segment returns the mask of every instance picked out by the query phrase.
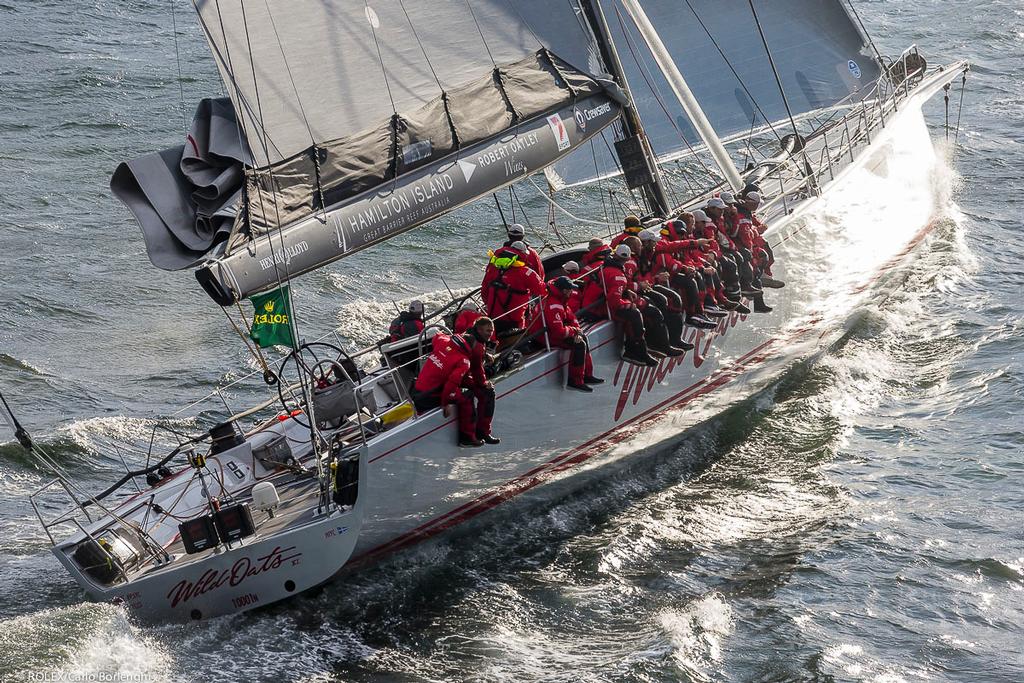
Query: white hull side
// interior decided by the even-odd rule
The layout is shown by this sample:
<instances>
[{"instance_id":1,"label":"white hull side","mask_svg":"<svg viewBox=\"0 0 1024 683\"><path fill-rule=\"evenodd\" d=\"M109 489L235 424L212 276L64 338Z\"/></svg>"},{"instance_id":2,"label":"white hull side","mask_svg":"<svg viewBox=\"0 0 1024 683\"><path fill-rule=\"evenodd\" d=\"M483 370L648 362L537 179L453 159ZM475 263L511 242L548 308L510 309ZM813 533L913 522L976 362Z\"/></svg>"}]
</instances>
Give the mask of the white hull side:
<instances>
[{"instance_id":1,"label":"white hull side","mask_svg":"<svg viewBox=\"0 0 1024 683\"><path fill-rule=\"evenodd\" d=\"M769 237L776 254L775 276L787 281L786 289L769 291L770 315L731 316L710 333L687 328L686 338L698 347L677 360L664 359L656 369L639 368L620 362L616 331L606 322L590 331L596 374L609 380L588 395L563 389L565 352L542 355L499 384L494 431L503 440L499 446L468 450L457 449L454 421L434 412L385 435L373 443L367 458L366 515L353 560L366 561L438 534L540 484L575 476L581 483L605 464L644 449L682 439L684 431L767 386L795 362L808 358L835 340L851 316L869 297L884 295L870 285L899 263L929 230L934 209L929 169L935 158L918 102L910 102L858 160L824 188L821 199L806 200L788 216L775 219ZM892 205L877 201L878 192L895 191L897 183L905 210L894 219Z\"/></svg>"}]
</instances>

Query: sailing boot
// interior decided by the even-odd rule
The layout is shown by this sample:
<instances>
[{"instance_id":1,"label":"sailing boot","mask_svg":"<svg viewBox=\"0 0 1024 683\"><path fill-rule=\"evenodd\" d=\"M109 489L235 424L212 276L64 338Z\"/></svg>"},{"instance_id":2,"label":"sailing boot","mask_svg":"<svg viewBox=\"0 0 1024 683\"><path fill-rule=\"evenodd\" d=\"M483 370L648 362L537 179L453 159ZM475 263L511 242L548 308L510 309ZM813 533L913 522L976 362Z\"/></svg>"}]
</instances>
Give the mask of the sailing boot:
<instances>
[{"instance_id":1,"label":"sailing boot","mask_svg":"<svg viewBox=\"0 0 1024 683\"><path fill-rule=\"evenodd\" d=\"M568 375L568 379L566 388L586 393L590 393L594 390L585 383L585 364L578 365L570 365Z\"/></svg>"},{"instance_id":2,"label":"sailing boot","mask_svg":"<svg viewBox=\"0 0 1024 683\"><path fill-rule=\"evenodd\" d=\"M785 287L785 282L776 279L768 275L762 275L760 284L764 287L776 289Z\"/></svg>"},{"instance_id":3,"label":"sailing boot","mask_svg":"<svg viewBox=\"0 0 1024 683\"><path fill-rule=\"evenodd\" d=\"M695 347L682 339L684 320L682 313L674 311L665 316L665 323L667 328L669 341L672 347L686 351L692 350Z\"/></svg>"},{"instance_id":4,"label":"sailing boot","mask_svg":"<svg viewBox=\"0 0 1024 683\"><path fill-rule=\"evenodd\" d=\"M654 354L660 354L667 357L675 357L683 354L686 350L673 346L670 342L669 332L665 324L657 324L648 327L646 335L649 353Z\"/></svg>"},{"instance_id":5,"label":"sailing boot","mask_svg":"<svg viewBox=\"0 0 1024 683\"><path fill-rule=\"evenodd\" d=\"M728 317L728 312L714 304L709 303L704 305L703 317L713 320Z\"/></svg>"},{"instance_id":6,"label":"sailing boot","mask_svg":"<svg viewBox=\"0 0 1024 683\"><path fill-rule=\"evenodd\" d=\"M583 384L592 385L599 385L605 383L604 379L597 377L593 374L593 366L592 359L589 354L585 358L582 377Z\"/></svg>"},{"instance_id":7,"label":"sailing boot","mask_svg":"<svg viewBox=\"0 0 1024 683\"><path fill-rule=\"evenodd\" d=\"M759 313L767 313L772 312L773 308L766 305L764 301L763 294L759 294L753 298L754 304L753 311Z\"/></svg>"},{"instance_id":8,"label":"sailing boot","mask_svg":"<svg viewBox=\"0 0 1024 683\"><path fill-rule=\"evenodd\" d=\"M713 329L717 327L717 323L697 314L692 314L686 316L686 324L701 329Z\"/></svg>"},{"instance_id":9,"label":"sailing boot","mask_svg":"<svg viewBox=\"0 0 1024 683\"><path fill-rule=\"evenodd\" d=\"M646 342L642 339L626 340L624 343L622 358L625 361L635 365L655 367L659 364L659 361L653 358L648 352Z\"/></svg>"},{"instance_id":10,"label":"sailing boot","mask_svg":"<svg viewBox=\"0 0 1024 683\"><path fill-rule=\"evenodd\" d=\"M460 433L458 441L458 446L461 448L474 448L484 446L484 441L476 438L472 436Z\"/></svg>"},{"instance_id":11,"label":"sailing boot","mask_svg":"<svg viewBox=\"0 0 1024 683\"><path fill-rule=\"evenodd\" d=\"M485 444L492 445L496 445L500 443L500 438L496 437L489 433L487 434L477 435L478 440L483 442Z\"/></svg>"},{"instance_id":12,"label":"sailing boot","mask_svg":"<svg viewBox=\"0 0 1024 683\"><path fill-rule=\"evenodd\" d=\"M732 310L742 315L747 315L751 313L751 310L745 305L741 303L737 303Z\"/></svg>"}]
</instances>

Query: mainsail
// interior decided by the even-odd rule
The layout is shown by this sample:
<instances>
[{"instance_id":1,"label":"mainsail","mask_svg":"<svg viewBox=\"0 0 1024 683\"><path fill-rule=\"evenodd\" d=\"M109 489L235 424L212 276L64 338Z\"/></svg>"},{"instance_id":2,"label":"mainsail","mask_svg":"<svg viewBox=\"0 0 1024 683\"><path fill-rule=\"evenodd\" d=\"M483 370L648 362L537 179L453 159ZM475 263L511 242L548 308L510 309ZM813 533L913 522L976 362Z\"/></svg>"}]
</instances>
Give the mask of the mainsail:
<instances>
[{"instance_id":1,"label":"mainsail","mask_svg":"<svg viewBox=\"0 0 1024 683\"><path fill-rule=\"evenodd\" d=\"M751 129L787 119L786 108L767 57L748 0L641 0L642 6L666 44L676 65L688 80L697 99L720 138L747 134ZM861 33L840 0L755 0L755 7L777 67L794 117L861 98L872 90L881 71ZM619 0L601 0L633 97L654 150L660 158L671 157L701 143L692 125L674 104L671 88ZM568 157L554 168L567 184L584 182L614 170L617 164L604 145L594 145L594 150Z\"/></svg>"}]
</instances>

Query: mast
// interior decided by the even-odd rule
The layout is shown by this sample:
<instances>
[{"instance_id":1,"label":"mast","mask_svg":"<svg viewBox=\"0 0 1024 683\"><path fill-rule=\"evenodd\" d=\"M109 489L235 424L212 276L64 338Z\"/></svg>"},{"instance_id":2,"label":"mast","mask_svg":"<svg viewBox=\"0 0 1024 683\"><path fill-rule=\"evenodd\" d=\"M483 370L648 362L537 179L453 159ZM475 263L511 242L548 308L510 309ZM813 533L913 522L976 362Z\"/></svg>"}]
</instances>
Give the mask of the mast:
<instances>
[{"instance_id":1,"label":"mast","mask_svg":"<svg viewBox=\"0 0 1024 683\"><path fill-rule=\"evenodd\" d=\"M740 191L744 184L737 170L717 134L698 103L657 32L637 0L621 0L644 39L681 105L734 191Z\"/></svg>"},{"instance_id":2,"label":"mast","mask_svg":"<svg viewBox=\"0 0 1024 683\"><path fill-rule=\"evenodd\" d=\"M638 139L649 167L652 181L641 186L652 208L666 218L672 210L654 154L643 128L642 121L634 104L628 82L599 0L583 0L581 4L595 37L602 59L614 78L624 90L630 103L624 108L622 114L623 125L627 134Z\"/></svg>"}]
</instances>

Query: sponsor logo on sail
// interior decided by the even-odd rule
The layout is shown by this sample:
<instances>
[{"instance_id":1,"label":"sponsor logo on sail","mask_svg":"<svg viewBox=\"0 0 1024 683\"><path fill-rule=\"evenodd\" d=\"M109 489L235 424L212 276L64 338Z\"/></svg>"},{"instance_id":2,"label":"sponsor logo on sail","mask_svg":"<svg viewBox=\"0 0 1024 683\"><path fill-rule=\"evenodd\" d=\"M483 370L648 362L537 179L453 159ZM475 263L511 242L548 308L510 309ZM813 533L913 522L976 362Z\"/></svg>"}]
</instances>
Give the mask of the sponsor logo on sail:
<instances>
[{"instance_id":1,"label":"sponsor logo on sail","mask_svg":"<svg viewBox=\"0 0 1024 683\"><path fill-rule=\"evenodd\" d=\"M576 109L574 113L574 117L577 124L578 129L585 132L587 123L587 118L582 110Z\"/></svg>"},{"instance_id":2,"label":"sponsor logo on sail","mask_svg":"<svg viewBox=\"0 0 1024 683\"><path fill-rule=\"evenodd\" d=\"M848 68L850 72L855 78L860 79L862 74L861 70L857 62L852 59L848 61Z\"/></svg>"},{"instance_id":3,"label":"sponsor logo on sail","mask_svg":"<svg viewBox=\"0 0 1024 683\"><path fill-rule=\"evenodd\" d=\"M547 117L548 124L554 136L559 151L563 151L569 148L571 144L568 132L559 114L554 114Z\"/></svg>"}]
</instances>

